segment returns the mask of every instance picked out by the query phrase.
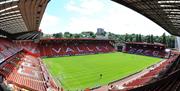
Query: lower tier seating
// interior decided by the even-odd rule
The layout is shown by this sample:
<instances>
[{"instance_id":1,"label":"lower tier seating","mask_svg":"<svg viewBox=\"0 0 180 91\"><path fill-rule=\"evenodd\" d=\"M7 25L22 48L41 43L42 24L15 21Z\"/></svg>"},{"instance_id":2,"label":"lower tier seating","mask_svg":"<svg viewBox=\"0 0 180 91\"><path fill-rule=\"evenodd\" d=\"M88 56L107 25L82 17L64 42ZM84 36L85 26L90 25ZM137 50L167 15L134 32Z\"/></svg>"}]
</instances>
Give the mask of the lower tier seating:
<instances>
[{"instance_id":1,"label":"lower tier seating","mask_svg":"<svg viewBox=\"0 0 180 91\"><path fill-rule=\"evenodd\" d=\"M137 54L149 56L159 57L164 58L165 56L165 46L164 45L156 44L141 43L139 43L129 42L125 44L125 47L123 51L133 54Z\"/></svg>"},{"instance_id":2,"label":"lower tier seating","mask_svg":"<svg viewBox=\"0 0 180 91\"><path fill-rule=\"evenodd\" d=\"M56 42L50 42L40 43L39 48L40 52L40 56L61 56L78 55L86 54L97 53L102 53L111 52L115 51L114 47L108 42L110 41L91 41L89 42L85 41L81 42L77 41L62 41L58 42L54 41Z\"/></svg>"},{"instance_id":3,"label":"lower tier seating","mask_svg":"<svg viewBox=\"0 0 180 91\"><path fill-rule=\"evenodd\" d=\"M34 91L49 91L47 90L54 91L58 91L58 87L59 88L50 76L47 71L48 70L45 70L44 66L41 62L40 58L36 57L33 56L26 53L26 51L23 51L23 50L18 53L14 55L8 59L3 62L0 66L0 75L3 76L4 82L8 87L10 84L13 85L13 89L19 90L24 89ZM48 79L45 79L46 78ZM11 87L12 89L12 86Z\"/></svg>"}]
</instances>

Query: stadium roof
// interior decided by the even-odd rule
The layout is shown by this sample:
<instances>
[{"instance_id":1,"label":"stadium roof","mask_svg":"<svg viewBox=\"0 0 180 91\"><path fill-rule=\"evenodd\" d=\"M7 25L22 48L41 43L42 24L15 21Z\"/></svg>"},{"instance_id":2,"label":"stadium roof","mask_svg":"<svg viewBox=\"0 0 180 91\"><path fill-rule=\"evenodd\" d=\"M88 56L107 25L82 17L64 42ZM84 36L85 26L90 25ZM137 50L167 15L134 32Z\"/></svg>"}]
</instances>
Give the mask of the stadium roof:
<instances>
[{"instance_id":1,"label":"stadium roof","mask_svg":"<svg viewBox=\"0 0 180 91\"><path fill-rule=\"evenodd\" d=\"M148 18L153 21L159 25L171 34L175 35L180 36L180 0L112 0L114 1L125 6L134 10Z\"/></svg>"},{"instance_id":2,"label":"stadium roof","mask_svg":"<svg viewBox=\"0 0 180 91\"><path fill-rule=\"evenodd\" d=\"M147 45L160 46L164 46L165 48L165 45L160 43L153 43L141 42L127 42L124 44L134 44L143 45Z\"/></svg>"},{"instance_id":3,"label":"stadium roof","mask_svg":"<svg viewBox=\"0 0 180 91\"><path fill-rule=\"evenodd\" d=\"M42 43L43 42L47 43L48 42L52 42L57 41L55 42L60 41L58 42L63 41L61 42L66 41L112 41L113 43L114 40L107 39L109 40L105 39L101 39L89 38L48 38L44 39L41 39L40 42Z\"/></svg>"},{"instance_id":4,"label":"stadium roof","mask_svg":"<svg viewBox=\"0 0 180 91\"><path fill-rule=\"evenodd\" d=\"M22 35L24 33L34 32L33 34L37 32L39 30L39 26L43 15L46 7L48 3L51 0L0 0L0 33L5 35L8 36L8 35L11 36L14 34L20 34ZM18 37L20 37L19 35Z\"/></svg>"}]
</instances>

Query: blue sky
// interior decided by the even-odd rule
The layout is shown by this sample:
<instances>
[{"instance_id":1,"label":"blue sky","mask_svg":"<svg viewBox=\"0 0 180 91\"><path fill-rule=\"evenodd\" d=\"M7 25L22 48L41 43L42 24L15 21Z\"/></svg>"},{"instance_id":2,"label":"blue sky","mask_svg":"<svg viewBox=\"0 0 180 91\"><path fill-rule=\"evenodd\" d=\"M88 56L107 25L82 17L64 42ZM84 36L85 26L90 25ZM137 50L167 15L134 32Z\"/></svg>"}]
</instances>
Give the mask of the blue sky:
<instances>
[{"instance_id":1,"label":"blue sky","mask_svg":"<svg viewBox=\"0 0 180 91\"><path fill-rule=\"evenodd\" d=\"M91 31L96 32L97 27L98 28L104 28L106 32L111 32L119 34L132 33L140 33L145 35L149 34L160 35L165 32L168 34L167 32L156 24L151 21L143 16L121 5L109 0L51 0L48 5L47 7L41 23L40 27L44 33L51 34L53 33L64 32L68 31L72 33L79 33L83 31Z\"/></svg>"}]
</instances>

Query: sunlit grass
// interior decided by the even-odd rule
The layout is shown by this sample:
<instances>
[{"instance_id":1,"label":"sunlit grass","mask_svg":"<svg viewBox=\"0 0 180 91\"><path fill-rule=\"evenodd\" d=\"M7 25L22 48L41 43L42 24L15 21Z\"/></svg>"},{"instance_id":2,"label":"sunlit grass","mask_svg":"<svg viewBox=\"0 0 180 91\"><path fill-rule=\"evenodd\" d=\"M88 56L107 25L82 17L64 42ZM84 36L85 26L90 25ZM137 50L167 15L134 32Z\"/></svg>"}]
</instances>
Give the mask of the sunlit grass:
<instances>
[{"instance_id":1,"label":"sunlit grass","mask_svg":"<svg viewBox=\"0 0 180 91\"><path fill-rule=\"evenodd\" d=\"M91 88L101 85L103 85L108 84L108 83L122 78L139 71L151 65L160 61L162 59L157 58L144 56L129 54L118 52L114 53L100 54L89 55L77 56L64 57L52 58L45 58L44 61L53 77L57 80L59 80L59 83L66 89L74 90L77 89L83 89L88 87ZM102 78L101 79L100 74L102 74Z\"/></svg>"}]
</instances>

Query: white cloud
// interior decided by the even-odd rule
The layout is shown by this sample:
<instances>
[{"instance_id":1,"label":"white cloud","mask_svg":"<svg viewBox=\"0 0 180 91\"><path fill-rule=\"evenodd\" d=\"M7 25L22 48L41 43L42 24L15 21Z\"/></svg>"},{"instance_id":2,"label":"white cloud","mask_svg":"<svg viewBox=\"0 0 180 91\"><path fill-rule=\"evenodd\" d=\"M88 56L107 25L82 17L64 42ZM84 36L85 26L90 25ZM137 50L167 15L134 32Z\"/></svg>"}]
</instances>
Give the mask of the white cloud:
<instances>
[{"instance_id":1,"label":"white cloud","mask_svg":"<svg viewBox=\"0 0 180 91\"><path fill-rule=\"evenodd\" d=\"M159 26L143 16L121 5L111 2L113 5L105 8L107 13L105 14L100 18L93 18L86 15L81 15L81 17L71 17L70 22L65 29L71 32L75 33L83 31L92 31L96 32L96 29L100 27L105 29L105 31L121 34L130 33L135 33L148 35L149 34L160 35L166 31Z\"/></svg>"},{"instance_id":2,"label":"white cloud","mask_svg":"<svg viewBox=\"0 0 180 91\"><path fill-rule=\"evenodd\" d=\"M100 21L98 20L94 20L90 19L87 17L82 17L78 18L71 18L70 22L67 26L65 30L69 30L67 31L74 33L79 33L83 31L94 31L95 32L98 26L99 28L100 26Z\"/></svg>"},{"instance_id":3,"label":"white cloud","mask_svg":"<svg viewBox=\"0 0 180 91\"><path fill-rule=\"evenodd\" d=\"M149 34L160 35L165 32L166 32L166 31L156 24L150 20L143 16L131 10L130 9L118 4L115 4L109 8L108 13L104 18L103 20L109 24L106 25L108 30L106 31L111 31L111 32L123 34L128 33L139 33L147 35Z\"/></svg>"},{"instance_id":4,"label":"white cloud","mask_svg":"<svg viewBox=\"0 0 180 91\"><path fill-rule=\"evenodd\" d=\"M65 7L66 9L72 12L75 12L86 15L91 15L99 12L103 9L104 5L100 0L80 0L80 3L78 3L73 0L71 0Z\"/></svg>"},{"instance_id":5,"label":"white cloud","mask_svg":"<svg viewBox=\"0 0 180 91\"><path fill-rule=\"evenodd\" d=\"M60 19L60 17L55 16L47 14L48 13L45 13L42 20L40 27L40 30L41 28L43 32L49 34L60 32L59 30L60 30L62 22L61 24Z\"/></svg>"},{"instance_id":6,"label":"white cloud","mask_svg":"<svg viewBox=\"0 0 180 91\"><path fill-rule=\"evenodd\" d=\"M63 21L62 23L61 20L59 16L54 16L47 14L46 13L42 21L41 27L44 33L51 33L63 32L68 31L74 33L79 33L83 31L91 31L96 32L96 29L99 28L104 28L106 32L111 32L119 34L131 33L135 33L148 35L149 34L160 35L166 31L164 30L156 24L151 21L143 16L119 4L115 3L111 1L108 2L108 5L104 4L105 3L100 0L80 0L80 2L78 3L73 0L71 0L65 7L67 10L71 12L70 14L75 15L72 13L77 13L78 14L78 18L76 14L76 16L69 17L69 18L66 25ZM95 16L99 14L103 16L96 18L98 17ZM105 14L104 12L105 10ZM103 11L103 15L102 13Z\"/></svg>"}]
</instances>

